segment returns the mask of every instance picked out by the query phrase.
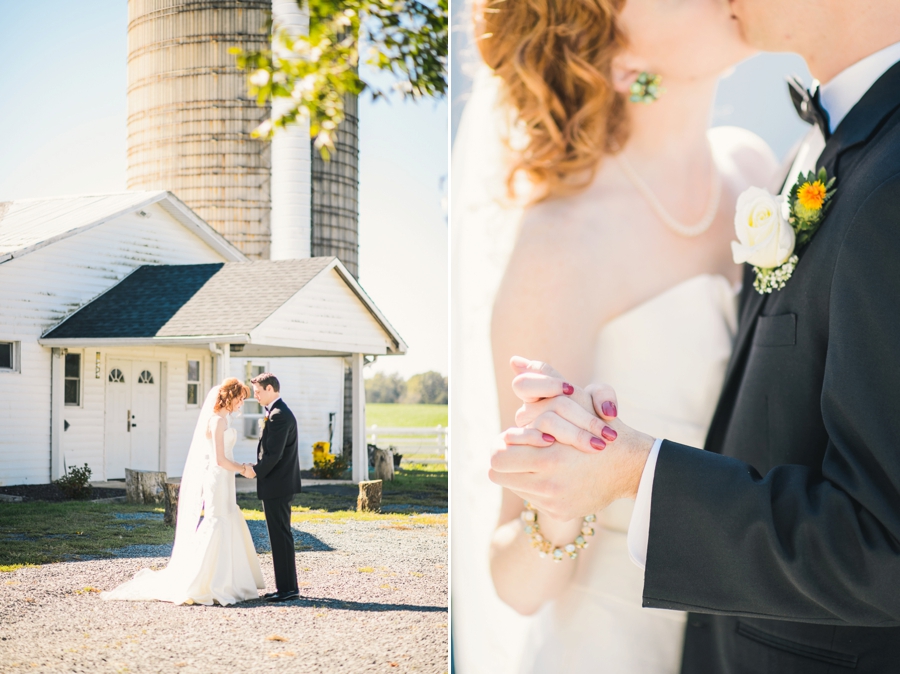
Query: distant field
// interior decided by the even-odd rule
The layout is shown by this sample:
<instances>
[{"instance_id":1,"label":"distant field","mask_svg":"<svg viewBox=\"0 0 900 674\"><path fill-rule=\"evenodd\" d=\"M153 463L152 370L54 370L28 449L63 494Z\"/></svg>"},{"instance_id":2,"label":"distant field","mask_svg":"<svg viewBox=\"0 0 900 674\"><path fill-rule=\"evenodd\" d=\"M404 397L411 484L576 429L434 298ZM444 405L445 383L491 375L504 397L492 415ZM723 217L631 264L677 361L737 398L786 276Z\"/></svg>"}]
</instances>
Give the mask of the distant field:
<instances>
[{"instance_id":1,"label":"distant field","mask_svg":"<svg viewBox=\"0 0 900 674\"><path fill-rule=\"evenodd\" d=\"M382 427L431 427L439 425L446 427L448 423L448 405L420 404L398 404L368 403L366 407L366 426L376 425Z\"/></svg>"}]
</instances>

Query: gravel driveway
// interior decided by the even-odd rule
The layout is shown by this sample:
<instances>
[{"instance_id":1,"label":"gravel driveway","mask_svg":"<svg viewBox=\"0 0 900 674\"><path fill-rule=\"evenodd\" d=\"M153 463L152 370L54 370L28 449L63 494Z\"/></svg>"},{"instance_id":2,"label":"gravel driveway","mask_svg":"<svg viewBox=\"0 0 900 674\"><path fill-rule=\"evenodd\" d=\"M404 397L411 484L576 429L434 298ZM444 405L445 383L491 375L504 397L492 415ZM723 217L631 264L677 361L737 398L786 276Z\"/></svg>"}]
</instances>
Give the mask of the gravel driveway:
<instances>
[{"instance_id":1,"label":"gravel driveway","mask_svg":"<svg viewBox=\"0 0 900 674\"><path fill-rule=\"evenodd\" d=\"M164 566L171 546L135 546L119 551L117 558L52 564L0 574L0 672L311 672L418 672L439 673L448 671L447 527L414 525L403 522L330 521L294 524L301 600L273 605L260 600L228 607L178 606L157 602L103 602L91 588L110 589L145 566ZM249 522L269 590L274 588L274 577L264 522Z\"/></svg>"}]
</instances>

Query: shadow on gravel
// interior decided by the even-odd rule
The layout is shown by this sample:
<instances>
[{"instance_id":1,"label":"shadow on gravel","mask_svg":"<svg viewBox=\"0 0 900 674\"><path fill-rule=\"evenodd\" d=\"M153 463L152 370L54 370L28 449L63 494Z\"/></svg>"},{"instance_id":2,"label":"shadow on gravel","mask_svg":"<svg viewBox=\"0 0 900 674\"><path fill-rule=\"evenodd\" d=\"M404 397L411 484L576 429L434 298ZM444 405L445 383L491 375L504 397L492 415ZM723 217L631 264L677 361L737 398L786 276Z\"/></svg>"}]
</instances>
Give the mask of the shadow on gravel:
<instances>
[{"instance_id":1,"label":"shadow on gravel","mask_svg":"<svg viewBox=\"0 0 900 674\"><path fill-rule=\"evenodd\" d=\"M251 601L229 606L228 608L267 608L273 606L313 608L323 608L337 610L346 610L368 612L382 612L401 611L431 613L449 612L446 606L429 606L405 604L389 604L347 601L328 598L301 597L298 599L274 604L264 601Z\"/></svg>"}]
</instances>

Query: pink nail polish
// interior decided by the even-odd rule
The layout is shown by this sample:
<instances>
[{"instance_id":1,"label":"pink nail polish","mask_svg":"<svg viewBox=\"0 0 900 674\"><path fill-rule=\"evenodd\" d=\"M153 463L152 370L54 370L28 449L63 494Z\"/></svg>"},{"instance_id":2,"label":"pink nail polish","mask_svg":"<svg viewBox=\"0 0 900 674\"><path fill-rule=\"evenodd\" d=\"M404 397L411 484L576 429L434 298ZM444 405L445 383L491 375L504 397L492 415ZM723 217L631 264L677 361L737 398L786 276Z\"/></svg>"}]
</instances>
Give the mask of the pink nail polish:
<instances>
[{"instance_id":1,"label":"pink nail polish","mask_svg":"<svg viewBox=\"0 0 900 674\"><path fill-rule=\"evenodd\" d=\"M617 417L617 408L615 404L611 401L607 401L601 404L601 409L604 415L608 417Z\"/></svg>"},{"instance_id":2,"label":"pink nail polish","mask_svg":"<svg viewBox=\"0 0 900 674\"><path fill-rule=\"evenodd\" d=\"M593 448L597 450L601 450L605 448L606 444L600 438L592 437L590 443Z\"/></svg>"},{"instance_id":3,"label":"pink nail polish","mask_svg":"<svg viewBox=\"0 0 900 674\"><path fill-rule=\"evenodd\" d=\"M606 440L611 442L617 438L617 434L614 430L607 426L602 429L601 433L602 437Z\"/></svg>"},{"instance_id":4,"label":"pink nail polish","mask_svg":"<svg viewBox=\"0 0 900 674\"><path fill-rule=\"evenodd\" d=\"M556 438L553 436L549 434L545 433L542 434L542 439L546 442L552 442L550 443L556 442Z\"/></svg>"},{"instance_id":5,"label":"pink nail polish","mask_svg":"<svg viewBox=\"0 0 900 674\"><path fill-rule=\"evenodd\" d=\"M563 394L568 395L572 395L574 392L574 388L571 384L563 382L562 386Z\"/></svg>"}]
</instances>

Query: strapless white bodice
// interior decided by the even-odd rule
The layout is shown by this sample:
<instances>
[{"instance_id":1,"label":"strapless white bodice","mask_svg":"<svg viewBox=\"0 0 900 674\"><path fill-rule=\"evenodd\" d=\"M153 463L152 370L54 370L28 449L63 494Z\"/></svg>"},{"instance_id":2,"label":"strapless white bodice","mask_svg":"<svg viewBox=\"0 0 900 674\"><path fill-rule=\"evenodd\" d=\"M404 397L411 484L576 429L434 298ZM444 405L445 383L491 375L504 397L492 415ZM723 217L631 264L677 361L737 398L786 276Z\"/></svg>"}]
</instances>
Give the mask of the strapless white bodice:
<instances>
[{"instance_id":1,"label":"strapless white bodice","mask_svg":"<svg viewBox=\"0 0 900 674\"><path fill-rule=\"evenodd\" d=\"M224 451L226 458L233 461L234 457L234 449L237 437L237 431L229 426L224 433Z\"/></svg>"},{"instance_id":2,"label":"strapless white bodice","mask_svg":"<svg viewBox=\"0 0 900 674\"><path fill-rule=\"evenodd\" d=\"M651 435L695 447L702 447L719 397L736 330L737 320L736 292L727 279L719 275L700 275L687 280L608 322L597 335L594 380L608 383L616 391L621 420L629 426ZM634 501L615 502L599 516L602 525L613 530L627 531Z\"/></svg>"},{"instance_id":3,"label":"strapless white bodice","mask_svg":"<svg viewBox=\"0 0 900 674\"><path fill-rule=\"evenodd\" d=\"M616 390L621 421L648 434L701 448L721 390L736 330L737 295L726 278L716 275L700 275L689 279L608 322L597 335L595 381L607 382ZM522 671L535 674L552 672L622 674L676 674L680 669L685 613L642 608L643 571L628 559L627 534L634 502L629 499L615 502L598 515L599 527L588 548L580 556L574 581L560 598L544 606L534 624Z\"/></svg>"}]
</instances>

